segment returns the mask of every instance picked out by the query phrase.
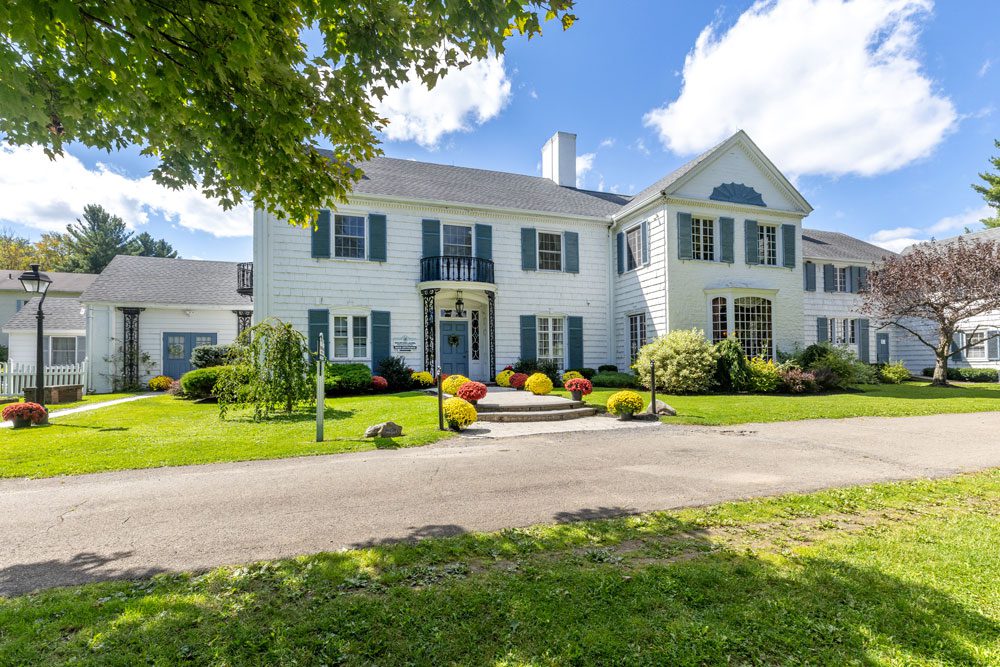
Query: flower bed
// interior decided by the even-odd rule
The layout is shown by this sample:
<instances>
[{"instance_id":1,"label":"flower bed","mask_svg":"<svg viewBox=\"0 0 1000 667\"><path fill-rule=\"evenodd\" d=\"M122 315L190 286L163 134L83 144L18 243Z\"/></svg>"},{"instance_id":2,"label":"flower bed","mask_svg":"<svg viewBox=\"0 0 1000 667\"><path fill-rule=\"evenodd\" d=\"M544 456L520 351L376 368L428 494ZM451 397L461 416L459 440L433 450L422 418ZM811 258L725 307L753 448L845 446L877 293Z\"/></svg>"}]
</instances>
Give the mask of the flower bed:
<instances>
[{"instance_id":1,"label":"flower bed","mask_svg":"<svg viewBox=\"0 0 1000 667\"><path fill-rule=\"evenodd\" d=\"M174 381L170 376L160 375L149 379L148 386L151 391L167 391L171 386Z\"/></svg>"}]
</instances>

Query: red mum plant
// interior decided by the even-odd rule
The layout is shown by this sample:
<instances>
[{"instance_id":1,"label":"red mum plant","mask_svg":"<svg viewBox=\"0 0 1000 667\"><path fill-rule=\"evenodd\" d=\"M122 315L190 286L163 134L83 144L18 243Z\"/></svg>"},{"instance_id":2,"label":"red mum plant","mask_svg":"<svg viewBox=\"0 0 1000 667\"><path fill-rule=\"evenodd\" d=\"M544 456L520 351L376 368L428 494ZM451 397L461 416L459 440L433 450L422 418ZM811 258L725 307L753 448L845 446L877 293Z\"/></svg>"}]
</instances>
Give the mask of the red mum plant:
<instances>
[{"instance_id":1,"label":"red mum plant","mask_svg":"<svg viewBox=\"0 0 1000 667\"><path fill-rule=\"evenodd\" d=\"M47 412L45 408L37 403L29 402L13 403L5 406L0 414L4 421L24 420L34 424L39 424L43 422L47 416Z\"/></svg>"},{"instance_id":2,"label":"red mum plant","mask_svg":"<svg viewBox=\"0 0 1000 667\"><path fill-rule=\"evenodd\" d=\"M519 390L523 388L524 385L528 378L528 375L521 373L516 373L510 377L510 386L515 389Z\"/></svg>"},{"instance_id":3,"label":"red mum plant","mask_svg":"<svg viewBox=\"0 0 1000 667\"><path fill-rule=\"evenodd\" d=\"M386 379L382 376L374 375L371 379L371 384L373 389L380 391L384 390L388 388L388 383Z\"/></svg>"},{"instance_id":4,"label":"red mum plant","mask_svg":"<svg viewBox=\"0 0 1000 667\"><path fill-rule=\"evenodd\" d=\"M567 391L574 392L579 392L583 395L588 395L592 393L593 387L591 381L584 378L574 378L566 382L564 386Z\"/></svg>"},{"instance_id":5,"label":"red mum plant","mask_svg":"<svg viewBox=\"0 0 1000 667\"><path fill-rule=\"evenodd\" d=\"M479 382L471 381L461 385L457 392L457 396L462 399L471 402L475 402L484 398L487 393L487 388L485 384Z\"/></svg>"},{"instance_id":6,"label":"red mum plant","mask_svg":"<svg viewBox=\"0 0 1000 667\"><path fill-rule=\"evenodd\" d=\"M501 370L506 370L513 371L514 369L512 365L507 365Z\"/></svg>"}]
</instances>

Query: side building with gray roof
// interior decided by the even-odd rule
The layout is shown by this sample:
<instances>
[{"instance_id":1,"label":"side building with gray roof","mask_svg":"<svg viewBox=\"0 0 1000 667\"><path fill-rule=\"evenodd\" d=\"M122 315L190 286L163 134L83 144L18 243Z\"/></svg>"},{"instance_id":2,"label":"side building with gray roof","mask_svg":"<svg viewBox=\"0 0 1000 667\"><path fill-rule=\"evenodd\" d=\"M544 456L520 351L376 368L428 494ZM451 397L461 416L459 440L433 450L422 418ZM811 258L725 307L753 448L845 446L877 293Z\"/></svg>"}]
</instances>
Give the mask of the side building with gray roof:
<instances>
[{"instance_id":1,"label":"side building with gray roof","mask_svg":"<svg viewBox=\"0 0 1000 667\"><path fill-rule=\"evenodd\" d=\"M31 296L25 292L18 278L29 267L0 269L0 327L20 310ZM47 271L42 267L42 271L46 273L52 281L48 291L48 298L56 298L77 297L97 279L97 274L56 272ZM0 330L0 346L9 346L8 334Z\"/></svg>"}]
</instances>

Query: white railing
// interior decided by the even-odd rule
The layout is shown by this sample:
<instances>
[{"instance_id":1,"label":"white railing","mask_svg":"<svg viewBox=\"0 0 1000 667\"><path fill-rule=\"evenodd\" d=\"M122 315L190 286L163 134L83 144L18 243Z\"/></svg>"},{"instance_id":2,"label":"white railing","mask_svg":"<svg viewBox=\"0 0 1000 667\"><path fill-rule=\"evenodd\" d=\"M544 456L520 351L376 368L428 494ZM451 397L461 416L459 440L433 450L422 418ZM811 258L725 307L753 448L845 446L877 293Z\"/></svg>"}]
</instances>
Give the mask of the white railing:
<instances>
[{"instance_id":1,"label":"white railing","mask_svg":"<svg viewBox=\"0 0 1000 667\"><path fill-rule=\"evenodd\" d=\"M0 363L0 395L10 396L23 395L24 388L36 386L35 364L21 363ZM46 366L44 373L44 381L46 387L69 385L83 385L86 394L86 361L70 365Z\"/></svg>"}]
</instances>

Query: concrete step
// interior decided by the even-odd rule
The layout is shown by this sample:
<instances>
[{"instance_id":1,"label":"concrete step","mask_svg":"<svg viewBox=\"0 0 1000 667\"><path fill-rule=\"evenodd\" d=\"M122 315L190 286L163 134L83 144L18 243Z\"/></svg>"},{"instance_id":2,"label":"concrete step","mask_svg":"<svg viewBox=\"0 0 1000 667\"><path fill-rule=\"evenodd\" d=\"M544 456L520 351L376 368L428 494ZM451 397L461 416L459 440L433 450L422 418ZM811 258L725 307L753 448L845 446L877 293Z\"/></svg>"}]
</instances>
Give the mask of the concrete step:
<instances>
[{"instance_id":1,"label":"concrete step","mask_svg":"<svg viewBox=\"0 0 1000 667\"><path fill-rule=\"evenodd\" d=\"M577 408L555 410L531 411L478 412L478 421L487 422L504 422L508 423L562 421L594 416L597 414L597 410L591 407L575 407Z\"/></svg>"},{"instance_id":2,"label":"concrete step","mask_svg":"<svg viewBox=\"0 0 1000 667\"><path fill-rule=\"evenodd\" d=\"M541 402L543 401L520 404L503 404L491 403L484 401L480 401L476 407L477 411L490 412L535 412L556 411L574 409L586 407L585 403L581 401L561 400L562 401Z\"/></svg>"}]
</instances>

